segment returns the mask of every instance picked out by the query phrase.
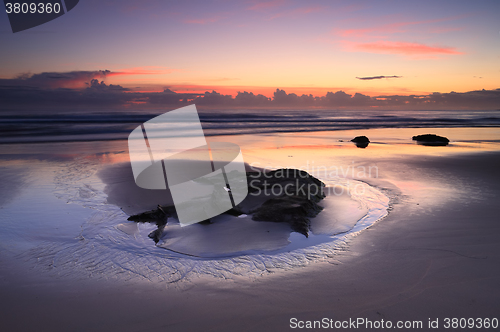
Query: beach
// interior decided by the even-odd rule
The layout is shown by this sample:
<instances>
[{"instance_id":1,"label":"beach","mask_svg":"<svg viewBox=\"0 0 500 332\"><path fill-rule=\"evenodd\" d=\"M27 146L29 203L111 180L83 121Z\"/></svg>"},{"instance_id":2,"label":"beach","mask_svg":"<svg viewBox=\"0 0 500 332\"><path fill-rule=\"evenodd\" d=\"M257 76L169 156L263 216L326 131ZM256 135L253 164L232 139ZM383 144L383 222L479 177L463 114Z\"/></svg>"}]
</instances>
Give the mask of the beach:
<instances>
[{"instance_id":1,"label":"beach","mask_svg":"<svg viewBox=\"0 0 500 332\"><path fill-rule=\"evenodd\" d=\"M344 1L251 0L239 1L65 1L5 2L6 12L0 20L0 332L72 332L157 332L406 331L496 331L500 329L500 79L498 46L500 1Z\"/></svg>"},{"instance_id":2,"label":"beach","mask_svg":"<svg viewBox=\"0 0 500 332\"><path fill-rule=\"evenodd\" d=\"M349 195L363 206L375 216L364 224L347 222L355 213L348 209L340 215L342 201L329 200L323 215L338 219L339 234L329 242L308 242L301 234L296 246L276 248L194 260L156 246L146 235L152 228L146 225L131 235L114 226L127 221L122 197L110 195L112 185L125 181L116 170L128 163L126 140L46 143L3 144L1 151L2 181L9 186L2 186L0 215L4 224L0 248L1 270L1 324L3 330L43 330L198 331L281 331L316 321L333 323L353 320L422 322L422 330L431 330L429 321L437 321L442 330L447 318L498 319L500 252L498 214L499 176L497 171L500 160L498 128L389 128L209 136L209 142L229 141L240 145L246 164L265 169L296 168L305 170L328 184L350 189ZM421 146L411 141L411 135L433 133L451 138L450 145L442 147ZM361 150L348 140L360 135L369 136L371 144ZM112 169L115 182L101 175ZM373 188L355 195L354 189ZM360 330L371 330L370 326L358 325ZM317 231L326 225L317 223Z\"/></svg>"}]
</instances>

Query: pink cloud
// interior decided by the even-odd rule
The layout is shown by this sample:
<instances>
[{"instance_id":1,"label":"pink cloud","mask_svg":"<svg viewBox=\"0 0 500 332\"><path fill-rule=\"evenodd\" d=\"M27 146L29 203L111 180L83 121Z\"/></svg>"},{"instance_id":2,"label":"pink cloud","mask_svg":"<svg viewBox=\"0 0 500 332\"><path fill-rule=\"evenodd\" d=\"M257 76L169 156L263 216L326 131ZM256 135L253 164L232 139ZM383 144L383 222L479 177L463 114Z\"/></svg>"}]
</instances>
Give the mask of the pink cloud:
<instances>
[{"instance_id":1,"label":"pink cloud","mask_svg":"<svg viewBox=\"0 0 500 332\"><path fill-rule=\"evenodd\" d=\"M346 41L341 41L348 50L354 51L383 54L397 54L410 56L421 55L457 54L464 54L456 50L456 48L443 46L430 46L425 44L404 42L380 41L365 43L358 43Z\"/></svg>"}]
</instances>

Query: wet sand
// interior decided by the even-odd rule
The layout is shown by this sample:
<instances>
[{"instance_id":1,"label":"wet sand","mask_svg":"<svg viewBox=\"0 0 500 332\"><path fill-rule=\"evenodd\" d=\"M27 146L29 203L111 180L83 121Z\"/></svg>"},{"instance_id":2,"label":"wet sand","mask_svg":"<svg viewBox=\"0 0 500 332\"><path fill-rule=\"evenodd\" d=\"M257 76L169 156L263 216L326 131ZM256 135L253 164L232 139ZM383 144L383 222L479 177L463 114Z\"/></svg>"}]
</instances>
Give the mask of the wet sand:
<instances>
[{"instance_id":1,"label":"wet sand","mask_svg":"<svg viewBox=\"0 0 500 332\"><path fill-rule=\"evenodd\" d=\"M457 154L392 156L384 158L379 155L356 157L357 162L376 163L381 176L366 181L394 195L391 210L388 216L350 241L346 249L331 259L288 271L278 271L253 278L235 277L230 280L203 277L168 284L136 281L124 281L116 278L104 279L55 277L13 262L16 256L1 255L1 274L0 328L9 331L90 331L284 331L290 329L290 319L294 317L301 321L328 319L341 320L363 318L396 322L402 320L422 321L426 330L428 320L438 319L442 331L445 318L499 318L500 298L500 208L497 203L500 192L500 152L462 152Z\"/></svg>"}]
</instances>

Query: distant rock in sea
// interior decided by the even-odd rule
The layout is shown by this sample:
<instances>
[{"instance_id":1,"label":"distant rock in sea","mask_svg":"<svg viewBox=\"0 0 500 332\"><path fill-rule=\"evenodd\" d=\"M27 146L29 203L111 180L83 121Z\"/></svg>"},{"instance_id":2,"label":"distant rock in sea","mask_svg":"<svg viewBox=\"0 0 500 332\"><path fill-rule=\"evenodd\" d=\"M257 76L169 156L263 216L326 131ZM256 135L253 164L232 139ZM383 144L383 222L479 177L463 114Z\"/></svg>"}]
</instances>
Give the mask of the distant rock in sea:
<instances>
[{"instance_id":1,"label":"distant rock in sea","mask_svg":"<svg viewBox=\"0 0 500 332\"><path fill-rule=\"evenodd\" d=\"M300 233L307 237L310 229L310 218L315 217L323 208L317 203L325 197L324 190L325 184L305 171L294 169L279 169L274 171L264 172L247 172L248 194L244 200L225 213L234 216L251 215L253 220L257 221L278 222L288 223L293 231ZM175 216L175 207L158 205L157 209L128 217L129 221L154 223L159 227L148 236L158 243L162 236L169 217ZM201 222L209 227L211 220Z\"/></svg>"},{"instance_id":2,"label":"distant rock in sea","mask_svg":"<svg viewBox=\"0 0 500 332\"><path fill-rule=\"evenodd\" d=\"M365 148L369 145L370 141L367 136L358 136L351 140L351 142L354 142L358 148Z\"/></svg>"},{"instance_id":3,"label":"distant rock in sea","mask_svg":"<svg viewBox=\"0 0 500 332\"><path fill-rule=\"evenodd\" d=\"M411 140L417 141L417 143L422 145L429 146L444 146L448 145L449 141L449 139L445 137L440 136L433 134L424 134L422 135L413 136Z\"/></svg>"}]
</instances>

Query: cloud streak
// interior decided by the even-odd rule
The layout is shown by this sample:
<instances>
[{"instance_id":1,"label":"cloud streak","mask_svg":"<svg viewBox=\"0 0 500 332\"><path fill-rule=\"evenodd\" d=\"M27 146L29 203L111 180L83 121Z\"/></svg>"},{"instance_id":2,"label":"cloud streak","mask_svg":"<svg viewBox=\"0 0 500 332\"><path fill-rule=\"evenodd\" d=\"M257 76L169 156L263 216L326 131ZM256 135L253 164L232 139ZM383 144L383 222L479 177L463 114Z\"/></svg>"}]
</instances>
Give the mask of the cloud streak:
<instances>
[{"instance_id":1,"label":"cloud streak","mask_svg":"<svg viewBox=\"0 0 500 332\"><path fill-rule=\"evenodd\" d=\"M364 43L349 42L345 41L343 43L347 50L370 53L383 54L395 54L411 56L420 55L464 54L453 47L443 46L432 46L420 43L400 42L386 41L380 40L380 41Z\"/></svg>"},{"instance_id":2,"label":"cloud streak","mask_svg":"<svg viewBox=\"0 0 500 332\"><path fill-rule=\"evenodd\" d=\"M395 76L397 75L388 76L380 75L382 76L378 76L362 77L356 77L357 79L362 80L374 80L381 79L398 78L402 78L402 76Z\"/></svg>"},{"instance_id":3,"label":"cloud streak","mask_svg":"<svg viewBox=\"0 0 500 332\"><path fill-rule=\"evenodd\" d=\"M331 33L344 39L337 42L343 46L345 51L381 54L394 54L412 57L421 57L434 58L438 55L453 55L464 54L454 47L439 45L432 45L415 42L402 41L401 39L411 33L413 38L424 29L433 33L442 33L461 30L459 28L445 27L436 27L435 23L459 19L464 17L463 16L417 21L397 22L364 28L346 29L333 29ZM393 40L395 35L398 35L398 40Z\"/></svg>"}]
</instances>

